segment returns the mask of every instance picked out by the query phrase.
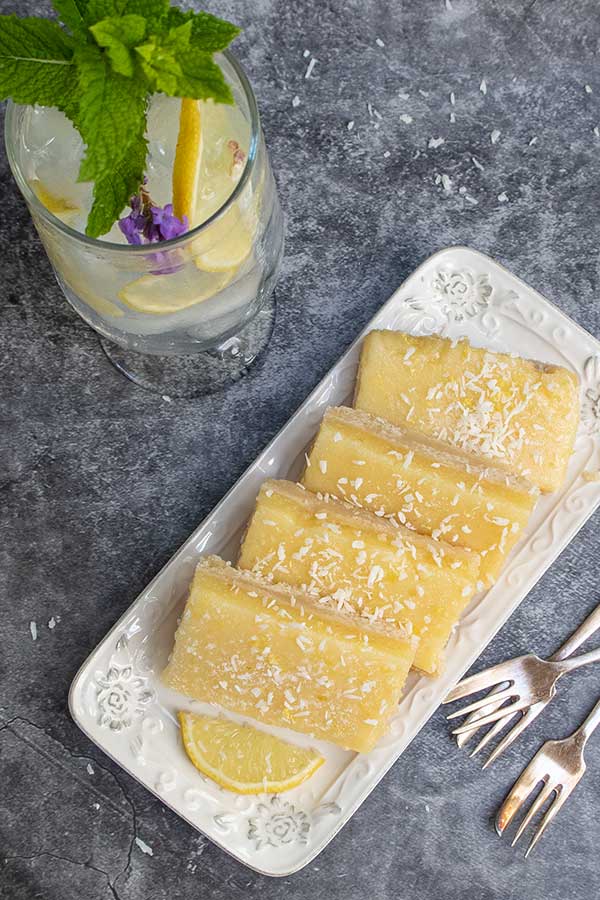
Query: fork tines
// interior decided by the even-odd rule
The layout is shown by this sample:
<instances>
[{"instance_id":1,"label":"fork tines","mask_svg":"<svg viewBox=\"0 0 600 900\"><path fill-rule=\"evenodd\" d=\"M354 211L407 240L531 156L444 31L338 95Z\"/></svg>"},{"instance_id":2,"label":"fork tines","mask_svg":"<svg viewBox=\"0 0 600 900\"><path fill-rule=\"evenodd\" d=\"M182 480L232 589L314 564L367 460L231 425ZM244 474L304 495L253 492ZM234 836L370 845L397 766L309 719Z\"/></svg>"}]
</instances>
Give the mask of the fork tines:
<instances>
[{"instance_id":1,"label":"fork tines","mask_svg":"<svg viewBox=\"0 0 600 900\"><path fill-rule=\"evenodd\" d=\"M515 666L521 659L512 659L489 668L481 672L463 679L448 693L443 702L445 704L451 703L477 692L491 689L503 682L513 683L513 677ZM496 694L493 699L498 699Z\"/></svg>"},{"instance_id":2,"label":"fork tines","mask_svg":"<svg viewBox=\"0 0 600 900\"><path fill-rule=\"evenodd\" d=\"M534 757L518 779L505 799L496 816L495 827L500 837L541 781L542 788L531 804L519 826L510 845L515 845L527 827L553 794L555 795L551 804L547 809L529 844L525 857L530 854L542 836L546 828L557 814L569 795L570 789L558 781L554 782L550 779L544 747Z\"/></svg>"}]
</instances>

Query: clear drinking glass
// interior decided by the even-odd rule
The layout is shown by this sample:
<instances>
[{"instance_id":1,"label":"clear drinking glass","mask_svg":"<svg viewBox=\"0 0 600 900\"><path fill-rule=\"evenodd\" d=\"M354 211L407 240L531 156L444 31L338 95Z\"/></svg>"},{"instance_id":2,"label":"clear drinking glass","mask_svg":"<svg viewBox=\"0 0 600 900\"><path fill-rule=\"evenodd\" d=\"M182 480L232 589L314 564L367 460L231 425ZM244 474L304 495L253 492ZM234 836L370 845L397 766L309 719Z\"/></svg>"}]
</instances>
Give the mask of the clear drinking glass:
<instances>
[{"instance_id":1,"label":"clear drinking glass","mask_svg":"<svg viewBox=\"0 0 600 900\"><path fill-rule=\"evenodd\" d=\"M179 238L155 244L133 245L122 243L115 228L104 240L91 239L51 212L33 188L35 178L28 138L32 108L8 104L5 132L6 149L12 172L28 206L59 283L69 303L100 336L102 347L111 361L135 383L171 396L187 396L212 391L242 376L266 345L273 330L275 310L272 294L283 251L284 226L253 92L240 64L227 51L216 56L233 91L236 105L247 123L248 148L240 178L227 200L204 222ZM228 267L226 250L232 234L243 234L247 240L248 254ZM172 151L177 135L171 137Z\"/></svg>"}]
</instances>

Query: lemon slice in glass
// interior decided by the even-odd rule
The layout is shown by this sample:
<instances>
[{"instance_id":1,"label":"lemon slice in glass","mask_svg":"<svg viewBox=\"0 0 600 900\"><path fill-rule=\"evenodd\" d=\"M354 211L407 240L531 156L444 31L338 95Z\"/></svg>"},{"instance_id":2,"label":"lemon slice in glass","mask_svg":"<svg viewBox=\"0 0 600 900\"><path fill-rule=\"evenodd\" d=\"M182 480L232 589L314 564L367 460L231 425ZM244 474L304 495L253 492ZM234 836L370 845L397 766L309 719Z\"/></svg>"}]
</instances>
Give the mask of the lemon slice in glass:
<instances>
[{"instance_id":1,"label":"lemon slice in glass","mask_svg":"<svg viewBox=\"0 0 600 900\"><path fill-rule=\"evenodd\" d=\"M220 291L230 280L229 273L201 274L194 268L187 265L178 271L166 274L146 274L124 286L118 294L119 299L127 306L136 312L157 315L165 315L178 312L210 298Z\"/></svg>"},{"instance_id":2,"label":"lemon slice in glass","mask_svg":"<svg viewBox=\"0 0 600 900\"><path fill-rule=\"evenodd\" d=\"M194 242L194 262L198 268L208 272L224 272L237 268L250 254L252 247L252 233L237 204L233 204L225 213L210 226L206 234L201 234Z\"/></svg>"},{"instance_id":3,"label":"lemon slice in glass","mask_svg":"<svg viewBox=\"0 0 600 900\"><path fill-rule=\"evenodd\" d=\"M181 105L178 137L172 178L174 214L180 217L187 215L190 227L195 227L210 218L225 202L234 190L244 165L235 164L234 155L240 144L228 137L241 132L245 123L239 110L210 102L184 99ZM193 246L194 262L199 269L212 272L224 272L237 268L251 253L253 235L252 216L236 201L202 234L195 240Z\"/></svg>"},{"instance_id":4,"label":"lemon slice in glass","mask_svg":"<svg viewBox=\"0 0 600 900\"><path fill-rule=\"evenodd\" d=\"M174 215L181 219L186 215L191 228L195 224L196 200L201 173L203 141L203 136L200 101L184 98L181 102L181 107L178 133L172 179L173 209Z\"/></svg>"},{"instance_id":5,"label":"lemon slice in glass","mask_svg":"<svg viewBox=\"0 0 600 900\"><path fill-rule=\"evenodd\" d=\"M188 756L197 769L224 788L242 794L279 793L295 787L307 780L323 764L324 759L313 750L296 746L250 726L222 718L184 712L179 712L183 743Z\"/></svg>"},{"instance_id":6,"label":"lemon slice in glass","mask_svg":"<svg viewBox=\"0 0 600 900\"><path fill-rule=\"evenodd\" d=\"M71 222L80 211L79 206L68 199L54 194L46 188L46 187L38 178L31 179L30 186L37 197L47 210L67 224Z\"/></svg>"}]
</instances>

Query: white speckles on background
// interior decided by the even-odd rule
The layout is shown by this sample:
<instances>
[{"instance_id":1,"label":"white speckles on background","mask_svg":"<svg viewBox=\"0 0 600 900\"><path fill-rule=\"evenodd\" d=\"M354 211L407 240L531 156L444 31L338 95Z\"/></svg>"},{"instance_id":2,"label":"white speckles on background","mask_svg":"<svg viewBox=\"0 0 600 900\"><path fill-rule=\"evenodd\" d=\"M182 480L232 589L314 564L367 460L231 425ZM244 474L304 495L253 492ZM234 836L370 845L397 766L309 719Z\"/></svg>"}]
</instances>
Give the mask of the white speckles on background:
<instances>
[{"instance_id":1,"label":"white speckles on background","mask_svg":"<svg viewBox=\"0 0 600 900\"><path fill-rule=\"evenodd\" d=\"M145 842L140 838L136 836L135 839L135 843L141 852L149 856L153 856L154 852L152 848Z\"/></svg>"},{"instance_id":2,"label":"white speckles on background","mask_svg":"<svg viewBox=\"0 0 600 900\"><path fill-rule=\"evenodd\" d=\"M307 67L304 77L307 80L311 78L315 67L317 63L317 59L313 57L310 60Z\"/></svg>"}]
</instances>

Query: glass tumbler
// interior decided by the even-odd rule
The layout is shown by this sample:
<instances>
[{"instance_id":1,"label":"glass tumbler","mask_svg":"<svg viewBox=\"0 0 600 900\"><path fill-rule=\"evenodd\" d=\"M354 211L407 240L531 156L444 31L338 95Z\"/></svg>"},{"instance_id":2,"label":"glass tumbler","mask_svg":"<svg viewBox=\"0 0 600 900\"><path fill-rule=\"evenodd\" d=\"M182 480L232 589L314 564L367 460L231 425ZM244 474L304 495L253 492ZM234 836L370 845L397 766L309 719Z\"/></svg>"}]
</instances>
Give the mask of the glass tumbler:
<instances>
[{"instance_id":1,"label":"glass tumbler","mask_svg":"<svg viewBox=\"0 0 600 900\"><path fill-rule=\"evenodd\" d=\"M32 188L32 165L27 143L27 117L31 108L8 103L4 139L12 172L25 199L60 286L68 302L99 335L102 348L113 364L134 383L168 396L195 396L218 389L242 377L267 344L274 328L275 310L273 291L283 252L284 224L267 153L254 94L239 62L227 51L217 57L234 94L235 102L248 123L250 137L244 167L232 193L208 220L178 238L153 244L133 245L93 239L69 226L46 208ZM237 264L230 268L219 250L236 229L248 236L249 253ZM225 262L207 265L207 260L221 260Z\"/></svg>"}]
</instances>

